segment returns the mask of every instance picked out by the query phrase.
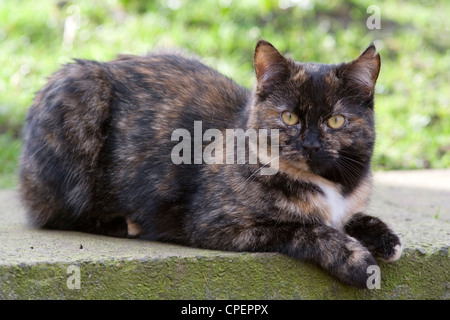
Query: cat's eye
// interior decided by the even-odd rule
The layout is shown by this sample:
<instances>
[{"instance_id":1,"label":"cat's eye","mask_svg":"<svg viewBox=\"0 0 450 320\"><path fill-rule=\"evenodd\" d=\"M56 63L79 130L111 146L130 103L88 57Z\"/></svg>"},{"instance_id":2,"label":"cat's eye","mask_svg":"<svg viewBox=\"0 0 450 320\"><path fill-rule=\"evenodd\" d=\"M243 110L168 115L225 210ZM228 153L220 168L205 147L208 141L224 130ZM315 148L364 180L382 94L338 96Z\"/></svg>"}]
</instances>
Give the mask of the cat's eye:
<instances>
[{"instance_id":1,"label":"cat's eye","mask_svg":"<svg viewBox=\"0 0 450 320\"><path fill-rule=\"evenodd\" d=\"M330 128L334 129L338 129L342 127L345 123L345 117L341 115L334 115L328 119L327 124Z\"/></svg>"},{"instance_id":2,"label":"cat's eye","mask_svg":"<svg viewBox=\"0 0 450 320\"><path fill-rule=\"evenodd\" d=\"M295 113L288 111L284 111L281 115L283 121L288 125L295 125L299 123L299 119L297 115Z\"/></svg>"}]
</instances>

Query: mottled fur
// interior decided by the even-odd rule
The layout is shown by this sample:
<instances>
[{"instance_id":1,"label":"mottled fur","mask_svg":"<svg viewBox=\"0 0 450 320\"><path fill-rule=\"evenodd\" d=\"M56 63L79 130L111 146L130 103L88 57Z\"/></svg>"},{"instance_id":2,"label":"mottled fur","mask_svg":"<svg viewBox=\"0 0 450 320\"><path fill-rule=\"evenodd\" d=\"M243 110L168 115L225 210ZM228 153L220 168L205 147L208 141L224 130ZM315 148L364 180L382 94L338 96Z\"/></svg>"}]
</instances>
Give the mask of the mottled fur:
<instances>
[{"instance_id":1,"label":"mottled fur","mask_svg":"<svg viewBox=\"0 0 450 320\"><path fill-rule=\"evenodd\" d=\"M285 58L270 44L261 40L256 47L254 59L257 83L252 93L195 59L176 54L153 54L145 57L121 56L116 60L104 63L82 60L65 66L51 77L45 87L37 94L26 121L20 175L20 189L30 222L37 227L84 231L116 236L173 242L203 248L239 251L278 251L294 258L315 262L346 283L365 288L367 277L367 266L376 264L375 258L389 259L398 258L401 243L398 238L381 220L362 214L370 200L371 186L370 161L375 140L373 91L380 65L379 56L372 45L355 61L338 65L301 63ZM223 132L227 129L278 129L280 133L279 171L274 175L259 175L259 171L268 161L260 154L257 164L174 164L171 160L171 150L178 142L171 141L171 133L178 128L187 129L193 137L194 121L202 121L202 131L213 128ZM345 115L346 125L336 130L326 126L327 119L336 114ZM296 113L301 121L295 125L286 125L279 115L286 110ZM254 147L247 140L247 147Z\"/></svg>"}]
</instances>

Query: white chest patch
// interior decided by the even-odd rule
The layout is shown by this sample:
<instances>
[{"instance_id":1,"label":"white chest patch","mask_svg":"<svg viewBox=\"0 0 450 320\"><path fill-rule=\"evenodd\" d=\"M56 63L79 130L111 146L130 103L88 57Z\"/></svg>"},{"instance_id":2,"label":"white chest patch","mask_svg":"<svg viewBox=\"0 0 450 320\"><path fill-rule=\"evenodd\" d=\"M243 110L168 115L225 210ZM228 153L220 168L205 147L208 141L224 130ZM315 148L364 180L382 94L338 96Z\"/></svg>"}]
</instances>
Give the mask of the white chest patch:
<instances>
[{"instance_id":1,"label":"white chest patch","mask_svg":"<svg viewBox=\"0 0 450 320\"><path fill-rule=\"evenodd\" d=\"M346 214L348 209L348 201L334 188L322 183L318 183L319 187L321 188L325 195L328 205L328 209L331 216L331 225L334 227L342 227L342 220Z\"/></svg>"}]
</instances>

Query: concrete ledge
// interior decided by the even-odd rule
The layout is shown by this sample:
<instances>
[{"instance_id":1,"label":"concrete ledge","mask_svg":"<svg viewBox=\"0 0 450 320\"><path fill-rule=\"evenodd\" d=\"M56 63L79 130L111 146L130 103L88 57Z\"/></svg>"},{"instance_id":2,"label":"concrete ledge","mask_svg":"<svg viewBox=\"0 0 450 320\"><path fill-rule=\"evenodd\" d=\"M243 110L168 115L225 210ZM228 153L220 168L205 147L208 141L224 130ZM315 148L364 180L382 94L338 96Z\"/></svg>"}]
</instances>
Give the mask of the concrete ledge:
<instances>
[{"instance_id":1,"label":"concrete ledge","mask_svg":"<svg viewBox=\"0 0 450 320\"><path fill-rule=\"evenodd\" d=\"M80 233L30 229L26 226L23 213L14 190L0 191L0 299L450 299L450 260L448 255L450 240L450 170L428 170L379 173L375 175L376 188L370 213L383 218L401 236L405 250L401 259L393 264L380 263L381 273L381 289L359 290L343 285L315 266L297 261L276 253L234 253L206 250L201 250L166 244L114 238ZM79 274L80 289L76 289L77 278Z\"/></svg>"}]
</instances>

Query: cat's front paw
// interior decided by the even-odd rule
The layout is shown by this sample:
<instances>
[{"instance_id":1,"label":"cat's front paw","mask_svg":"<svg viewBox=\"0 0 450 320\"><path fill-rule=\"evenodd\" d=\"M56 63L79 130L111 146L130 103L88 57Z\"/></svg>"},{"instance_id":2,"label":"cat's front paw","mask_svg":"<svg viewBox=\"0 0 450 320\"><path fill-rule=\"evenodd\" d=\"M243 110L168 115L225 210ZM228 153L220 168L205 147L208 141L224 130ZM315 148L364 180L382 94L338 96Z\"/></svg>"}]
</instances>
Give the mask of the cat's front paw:
<instances>
[{"instance_id":1,"label":"cat's front paw","mask_svg":"<svg viewBox=\"0 0 450 320\"><path fill-rule=\"evenodd\" d=\"M351 220L346 224L345 229L346 233L357 239L377 258L384 261L390 262L398 260L401 256L402 252L402 245L399 237L382 221L377 218L360 213L353 216Z\"/></svg>"},{"instance_id":2,"label":"cat's front paw","mask_svg":"<svg viewBox=\"0 0 450 320\"><path fill-rule=\"evenodd\" d=\"M397 260L401 257L402 251L402 245L399 238L396 234L392 233L387 233L382 235L378 246L371 250L375 257L387 262L392 262Z\"/></svg>"},{"instance_id":3,"label":"cat's front paw","mask_svg":"<svg viewBox=\"0 0 450 320\"><path fill-rule=\"evenodd\" d=\"M345 283L363 289L368 287L367 283L369 276L369 271L371 267L377 266L377 262L371 253L355 239L351 239L353 240L346 244L346 249L349 254L346 258L344 263L340 266L339 271L337 274L340 279Z\"/></svg>"}]
</instances>

